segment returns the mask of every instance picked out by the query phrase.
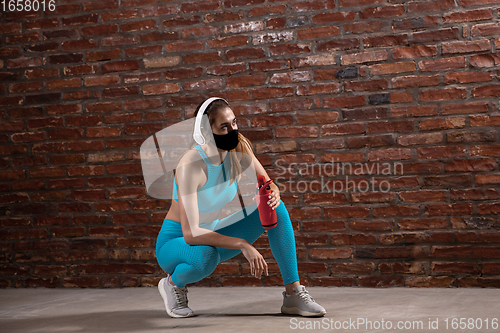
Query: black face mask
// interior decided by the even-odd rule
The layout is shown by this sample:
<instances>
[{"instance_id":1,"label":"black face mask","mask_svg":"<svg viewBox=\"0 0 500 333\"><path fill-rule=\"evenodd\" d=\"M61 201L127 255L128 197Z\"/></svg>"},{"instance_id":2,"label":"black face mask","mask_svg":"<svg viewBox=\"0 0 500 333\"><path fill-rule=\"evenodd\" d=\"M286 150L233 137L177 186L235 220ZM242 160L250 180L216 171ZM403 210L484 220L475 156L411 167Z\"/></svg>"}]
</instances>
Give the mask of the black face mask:
<instances>
[{"instance_id":1,"label":"black face mask","mask_svg":"<svg viewBox=\"0 0 500 333\"><path fill-rule=\"evenodd\" d=\"M236 148L239 142L238 135L238 129L229 132L228 134L220 135L213 133L213 135L217 148L228 151Z\"/></svg>"}]
</instances>

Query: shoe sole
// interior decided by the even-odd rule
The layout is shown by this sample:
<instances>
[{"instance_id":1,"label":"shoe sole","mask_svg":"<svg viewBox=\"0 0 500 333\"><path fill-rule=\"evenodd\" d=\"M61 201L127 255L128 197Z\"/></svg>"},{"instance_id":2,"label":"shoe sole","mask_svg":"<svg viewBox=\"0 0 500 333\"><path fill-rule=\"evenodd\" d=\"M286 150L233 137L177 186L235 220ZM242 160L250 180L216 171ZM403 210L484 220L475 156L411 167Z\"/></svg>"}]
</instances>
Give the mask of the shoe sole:
<instances>
[{"instance_id":1,"label":"shoe sole","mask_svg":"<svg viewBox=\"0 0 500 333\"><path fill-rule=\"evenodd\" d=\"M194 316L194 313L190 313L187 315L181 315L174 313L173 312L169 310L168 301L168 299L165 290L164 285L166 282L166 278L162 278L164 279L161 279L158 285L158 289L161 296L164 301L165 307L166 307L166 311L168 315L174 318L184 318Z\"/></svg>"},{"instance_id":2,"label":"shoe sole","mask_svg":"<svg viewBox=\"0 0 500 333\"><path fill-rule=\"evenodd\" d=\"M315 313L307 311L302 310L296 307L286 307L282 306L281 309L282 314L299 315L309 317L317 317L324 316L326 313L326 311L322 311L318 313Z\"/></svg>"}]
</instances>

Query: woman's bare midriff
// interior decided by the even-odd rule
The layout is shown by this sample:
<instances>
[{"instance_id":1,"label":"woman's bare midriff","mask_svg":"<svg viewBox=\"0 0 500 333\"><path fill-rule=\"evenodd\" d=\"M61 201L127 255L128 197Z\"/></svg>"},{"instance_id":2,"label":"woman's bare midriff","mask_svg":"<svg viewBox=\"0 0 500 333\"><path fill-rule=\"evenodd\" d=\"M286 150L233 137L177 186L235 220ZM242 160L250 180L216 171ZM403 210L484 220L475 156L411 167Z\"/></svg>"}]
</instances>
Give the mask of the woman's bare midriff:
<instances>
[{"instance_id":1,"label":"woman's bare midriff","mask_svg":"<svg viewBox=\"0 0 500 333\"><path fill-rule=\"evenodd\" d=\"M169 219L176 222L180 223L179 208L179 204L175 200L171 200L172 202L169 210L165 218L165 219Z\"/></svg>"}]
</instances>

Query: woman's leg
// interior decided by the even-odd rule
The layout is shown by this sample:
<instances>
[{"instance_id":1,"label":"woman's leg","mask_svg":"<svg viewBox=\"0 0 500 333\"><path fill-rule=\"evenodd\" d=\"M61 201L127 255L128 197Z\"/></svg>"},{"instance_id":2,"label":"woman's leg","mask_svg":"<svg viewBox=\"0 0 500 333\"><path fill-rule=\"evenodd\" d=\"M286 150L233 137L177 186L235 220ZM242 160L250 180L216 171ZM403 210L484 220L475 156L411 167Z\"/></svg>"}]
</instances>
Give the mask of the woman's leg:
<instances>
[{"instance_id":1,"label":"woman's leg","mask_svg":"<svg viewBox=\"0 0 500 333\"><path fill-rule=\"evenodd\" d=\"M267 229L269 242L273 255L277 262L281 272L283 281L285 285L291 284L299 280L296 255L295 240L293 229L289 215L284 203L281 201L276 209L277 217L277 226L271 229ZM249 243L253 244L262 234L265 230L262 226L256 204L254 204L246 209L251 212L247 217L234 222L237 213L222 219L219 223L227 226L215 231L224 235L246 239ZM220 257L219 262L225 261L242 252L239 250L221 248L217 247Z\"/></svg>"},{"instance_id":2,"label":"woman's leg","mask_svg":"<svg viewBox=\"0 0 500 333\"><path fill-rule=\"evenodd\" d=\"M180 230L165 230L169 228L162 227L157 240L156 253L157 260L160 266L165 272L169 273L174 284L179 287L183 287L187 284L199 281L205 277L210 275L215 269L219 261L219 253L215 247L206 245L199 245L193 246L186 243L182 235L182 231L179 225L174 227Z\"/></svg>"},{"instance_id":3,"label":"woman's leg","mask_svg":"<svg viewBox=\"0 0 500 333\"><path fill-rule=\"evenodd\" d=\"M239 254L241 250L201 245L192 246L184 242L180 225L175 224L176 237L164 242L163 240L171 230L167 229L165 223L157 239L157 259L160 267L172 275L172 280L177 286L182 287L189 283L196 282L210 275L215 269L218 263L223 262ZM268 230L268 238L272 253L279 266L284 284L289 285L299 280L297 265L294 233L288 212L284 204L281 200L276 210L277 216L277 227ZM255 203L246 210L252 213L241 219L241 214L235 213L219 221L218 225L227 225L220 229L214 229L218 233L228 236L242 238L253 244L262 234L264 230L260 221L259 214Z\"/></svg>"}]
</instances>

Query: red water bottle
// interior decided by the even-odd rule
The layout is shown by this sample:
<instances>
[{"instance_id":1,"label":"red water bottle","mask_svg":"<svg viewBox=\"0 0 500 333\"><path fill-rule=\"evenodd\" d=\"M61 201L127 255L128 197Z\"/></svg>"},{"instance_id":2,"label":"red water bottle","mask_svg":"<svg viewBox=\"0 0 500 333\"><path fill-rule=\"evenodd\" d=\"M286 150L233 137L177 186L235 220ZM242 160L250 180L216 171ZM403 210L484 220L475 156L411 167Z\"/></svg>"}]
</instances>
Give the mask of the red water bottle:
<instances>
[{"instance_id":1,"label":"red water bottle","mask_svg":"<svg viewBox=\"0 0 500 333\"><path fill-rule=\"evenodd\" d=\"M259 213L259 216L264 229L269 229L274 228L277 224L277 220L276 211L271 208L267 203L269 200L269 196L271 192L270 185L273 181L271 179L266 182L264 176L258 174L258 182L256 192L256 201Z\"/></svg>"}]
</instances>

